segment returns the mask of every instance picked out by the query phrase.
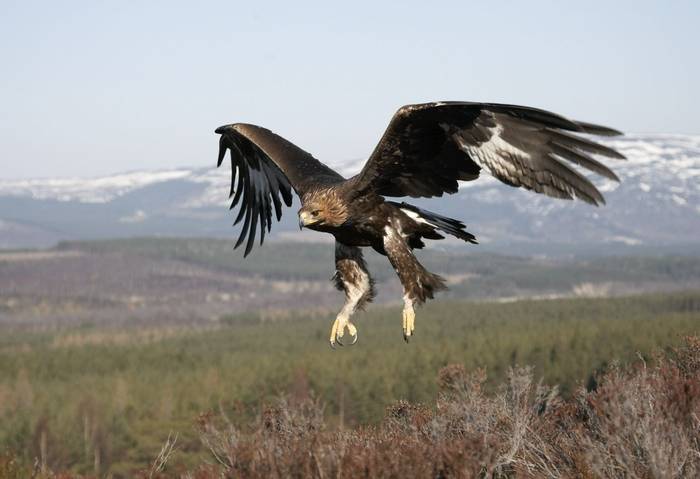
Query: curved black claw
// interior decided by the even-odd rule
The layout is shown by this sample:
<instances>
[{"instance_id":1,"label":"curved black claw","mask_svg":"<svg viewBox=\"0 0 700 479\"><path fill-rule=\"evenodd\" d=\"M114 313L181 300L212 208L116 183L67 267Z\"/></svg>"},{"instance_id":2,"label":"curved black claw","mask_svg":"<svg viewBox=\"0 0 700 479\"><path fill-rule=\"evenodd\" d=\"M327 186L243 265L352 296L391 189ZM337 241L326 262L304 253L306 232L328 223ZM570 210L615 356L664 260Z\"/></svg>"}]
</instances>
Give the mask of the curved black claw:
<instances>
[{"instance_id":1,"label":"curved black claw","mask_svg":"<svg viewBox=\"0 0 700 479\"><path fill-rule=\"evenodd\" d=\"M404 332L403 337L405 342L408 343L410 342L410 336L405 334Z\"/></svg>"},{"instance_id":2,"label":"curved black claw","mask_svg":"<svg viewBox=\"0 0 700 479\"><path fill-rule=\"evenodd\" d=\"M353 341L348 344L351 346L357 343L358 339L358 333L356 332L357 333L353 336L351 336L352 340Z\"/></svg>"}]
</instances>

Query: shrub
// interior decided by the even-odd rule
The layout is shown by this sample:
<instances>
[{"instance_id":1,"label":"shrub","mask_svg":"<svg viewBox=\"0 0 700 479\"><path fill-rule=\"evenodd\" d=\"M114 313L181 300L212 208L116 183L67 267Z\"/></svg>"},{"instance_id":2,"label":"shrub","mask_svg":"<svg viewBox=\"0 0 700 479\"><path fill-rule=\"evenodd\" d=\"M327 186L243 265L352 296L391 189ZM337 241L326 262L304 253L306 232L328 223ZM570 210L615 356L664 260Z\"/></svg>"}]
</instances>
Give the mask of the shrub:
<instances>
[{"instance_id":1,"label":"shrub","mask_svg":"<svg viewBox=\"0 0 700 479\"><path fill-rule=\"evenodd\" d=\"M653 367L642 360L626 369L614 365L597 377L597 388L591 391L581 388L568 400L561 399L556 389L534 382L531 368L511 368L504 383L493 393L485 392L486 375L482 369L469 373L462 365L450 365L439 371L438 380L441 389L434 409L400 400L387 409L385 418L379 425L351 430L328 431L323 425L321 404L310 399L295 403L283 399L262 411L258 426L245 434L226 419L223 431L214 415L203 416L200 421L201 439L217 460L218 467L202 466L193 477L397 477L453 477L534 478L547 477L674 478L697 477L700 471L700 339L686 338L686 346L655 357Z\"/></svg>"}]
</instances>

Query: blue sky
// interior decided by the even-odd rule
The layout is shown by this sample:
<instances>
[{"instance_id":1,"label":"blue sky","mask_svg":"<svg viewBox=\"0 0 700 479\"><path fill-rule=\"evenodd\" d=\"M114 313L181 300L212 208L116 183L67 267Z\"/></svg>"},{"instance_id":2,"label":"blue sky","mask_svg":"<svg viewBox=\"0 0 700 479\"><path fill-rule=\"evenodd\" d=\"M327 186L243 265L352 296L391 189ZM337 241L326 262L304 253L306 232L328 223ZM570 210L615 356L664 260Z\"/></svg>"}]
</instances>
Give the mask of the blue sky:
<instances>
[{"instance_id":1,"label":"blue sky","mask_svg":"<svg viewBox=\"0 0 700 479\"><path fill-rule=\"evenodd\" d=\"M368 156L396 108L404 104L435 100L461 100L517 103L549 109L577 119L601 123L631 132L662 132L700 134L700 27L700 2L423 2L176 2L38 2L0 1L0 106L0 178L101 175L127 170L214 165L217 143L213 129L221 124L241 121L268 126L328 163Z\"/></svg>"}]
</instances>

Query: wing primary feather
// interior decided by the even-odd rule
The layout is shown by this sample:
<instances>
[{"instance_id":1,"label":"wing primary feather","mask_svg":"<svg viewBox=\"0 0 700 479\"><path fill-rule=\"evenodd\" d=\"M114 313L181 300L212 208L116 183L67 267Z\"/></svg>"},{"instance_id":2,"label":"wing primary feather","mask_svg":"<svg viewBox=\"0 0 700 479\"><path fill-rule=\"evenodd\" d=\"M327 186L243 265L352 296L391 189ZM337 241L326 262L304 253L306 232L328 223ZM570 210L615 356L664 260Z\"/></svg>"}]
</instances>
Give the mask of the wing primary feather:
<instances>
[{"instance_id":1,"label":"wing primary feather","mask_svg":"<svg viewBox=\"0 0 700 479\"><path fill-rule=\"evenodd\" d=\"M237 217L233 224L234 225L238 224L243 218L244 212L249 209L250 193L249 195L250 186L249 169L244 162L240 167L240 174L243 180L243 184L239 191L242 191L241 200L241 204L238 216Z\"/></svg>"},{"instance_id":2,"label":"wing primary feather","mask_svg":"<svg viewBox=\"0 0 700 479\"><path fill-rule=\"evenodd\" d=\"M265 220L263 223L264 226L267 227L268 232L270 232L272 223L271 198L273 194L267 187L263 195L263 208L265 216Z\"/></svg>"},{"instance_id":3,"label":"wing primary feather","mask_svg":"<svg viewBox=\"0 0 700 479\"><path fill-rule=\"evenodd\" d=\"M245 205L245 200L241 205L239 209L239 211L233 224L233 226L237 225L243 218L248 208Z\"/></svg>"},{"instance_id":4,"label":"wing primary feather","mask_svg":"<svg viewBox=\"0 0 700 479\"><path fill-rule=\"evenodd\" d=\"M280 221L282 214L282 204L279 198L278 191L272 191L271 194L272 201L274 206L275 213L277 221Z\"/></svg>"},{"instance_id":5,"label":"wing primary feather","mask_svg":"<svg viewBox=\"0 0 700 479\"><path fill-rule=\"evenodd\" d=\"M274 204L275 214L277 221L281 221L280 220L282 216L282 204L279 198L278 192L274 192L271 196L272 196L273 204Z\"/></svg>"},{"instance_id":6,"label":"wing primary feather","mask_svg":"<svg viewBox=\"0 0 700 479\"><path fill-rule=\"evenodd\" d=\"M264 180L265 180L264 172L256 171L256 186L257 198L256 202L260 223L260 232L261 236L260 241L261 246L263 243L265 234L265 230L268 225L267 217L266 213L269 206L269 198L268 196L269 192L268 187ZM259 164L264 168L264 162ZM254 231L250 233L254 235Z\"/></svg>"},{"instance_id":7,"label":"wing primary feather","mask_svg":"<svg viewBox=\"0 0 700 479\"><path fill-rule=\"evenodd\" d=\"M262 246L263 244L266 232L266 224L264 216L264 208L260 208L260 216L261 226L260 231L261 235L259 244Z\"/></svg>"},{"instance_id":8,"label":"wing primary feather","mask_svg":"<svg viewBox=\"0 0 700 479\"><path fill-rule=\"evenodd\" d=\"M219 142L219 149L217 163L217 168L220 167L225 156L226 150L226 144L224 135L221 135Z\"/></svg>"},{"instance_id":9,"label":"wing primary feather","mask_svg":"<svg viewBox=\"0 0 700 479\"><path fill-rule=\"evenodd\" d=\"M234 248L238 248L243 242L247 232L248 226L250 222L251 210L250 208L245 208L245 220L240 232L239 237L234 247Z\"/></svg>"},{"instance_id":10,"label":"wing primary feather","mask_svg":"<svg viewBox=\"0 0 700 479\"><path fill-rule=\"evenodd\" d=\"M564 145L562 145L556 142L549 142L550 146L555 154L562 158L580 165L585 168L601 175L609 179L619 182L621 180L613 171L603 164L586 154Z\"/></svg>"},{"instance_id":11,"label":"wing primary feather","mask_svg":"<svg viewBox=\"0 0 700 479\"><path fill-rule=\"evenodd\" d=\"M252 212L251 219L250 229L244 255L245 258L249 254L252 249L254 242L258 220L258 208L256 203L254 208L251 208Z\"/></svg>"},{"instance_id":12,"label":"wing primary feather","mask_svg":"<svg viewBox=\"0 0 700 479\"><path fill-rule=\"evenodd\" d=\"M268 227L268 232L271 232L272 220L272 210L269 202L267 203L266 212L268 220L267 229Z\"/></svg>"},{"instance_id":13,"label":"wing primary feather","mask_svg":"<svg viewBox=\"0 0 700 479\"><path fill-rule=\"evenodd\" d=\"M265 234L265 230L267 227L268 232L271 231L271 221L272 221L270 209L270 203L269 190L266 188L261 194L260 223L261 221L261 232L260 245L262 245L264 240Z\"/></svg>"},{"instance_id":14,"label":"wing primary feather","mask_svg":"<svg viewBox=\"0 0 700 479\"><path fill-rule=\"evenodd\" d=\"M280 186L281 184L280 191L286 206L290 207L292 204L291 183L284 177L280 177Z\"/></svg>"},{"instance_id":15,"label":"wing primary feather","mask_svg":"<svg viewBox=\"0 0 700 479\"><path fill-rule=\"evenodd\" d=\"M230 208L233 209L240 199L244 186L244 178L245 174L244 169L245 163L245 159L242 152L235 142L230 145L231 154L232 180L232 188L234 179L237 178L237 185L235 189L235 193Z\"/></svg>"},{"instance_id":16,"label":"wing primary feather","mask_svg":"<svg viewBox=\"0 0 700 479\"><path fill-rule=\"evenodd\" d=\"M583 200L594 205L603 204L605 203L603 196L591 182L584 176L572 168L561 162L558 158L551 154L547 155L547 164L546 168L552 174L565 181L566 183L576 195Z\"/></svg>"},{"instance_id":17,"label":"wing primary feather","mask_svg":"<svg viewBox=\"0 0 700 479\"><path fill-rule=\"evenodd\" d=\"M505 113L511 116L525 120L550 126L550 127L559 128L571 131L581 131L579 124L562 116L543 110L526 107L512 107L510 108L493 108L493 111Z\"/></svg>"},{"instance_id":18,"label":"wing primary feather","mask_svg":"<svg viewBox=\"0 0 700 479\"><path fill-rule=\"evenodd\" d=\"M585 122L577 121L576 123L580 126L585 133L588 134L604 136L618 136L623 135L623 133L615 129L595 124Z\"/></svg>"},{"instance_id":19,"label":"wing primary feather","mask_svg":"<svg viewBox=\"0 0 700 479\"><path fill-rule=\"evenodd\" d=\"M242 165L238 164L236 172L236 176L238 180L236 189L235 193L230 209L233 209L240 199L242 195L244 188L244 174L243 170Z\"/></svg>"},{"instance_id":20,"label":"wing primary feather","mask_svg":"<svg viewBox=\"0 0 700 479\"><path fill-rule=\"evenodd\" d=\"M262 196L264 189L263 179L261 171L257 169L261 164L262 160L256 152L256 157L258 161L253 164L254 168L249 169L252 189L250 198L251 222L249 226L249 232L244 257L248 255L253 248L256 232L258 225L258 218L261 218L261 232L265 228L262 213L263 206L262 204Z\"/></svg>"},{"instance_id":21,"label":"wing primary feather","mask_svg":"<svg viewBox=\"0 0 700 479\"><path fill-rule=\"evenodd\" d=\"M234 157L234 153L232 149L230 152L231 160L231 181L230 185L229 198L233 198L235 191L235 184L237 167L236 166L236 161ZM235 203L232 203L231 207L233 207Z\"/></svg>"},{"instance_id":22,"label":"wing primary feather","mask_svg":"<svg viewBox=\"0 0 700 479\"><path fill-rule=\"evenodd\" d=\"M551 137L556 138L559 142L568 146L572 146L585 151L598 154L612 158L625 159L623 155L613 149L603 145L578 136L561 131L549 128L545 128L545 130Z\"/></svg>"},{"instance_id":23,"label":"wing primary feather","mask_svg":"<svg viewBox=\"0 0 700 479\"><path fill-rule=\"evenodd\" d=\"M275 212L278 222L281 218L282 212L282 206L279 197L280 184L277 178L276 172L265 164L265 173L269 183L269 192L274 204ZM271 226L271 213L270 215L270 223L268 226L268 230Z\"/></svg>"},{"instance_id":24,"label":"wing primary feather","mask_svg":"<svg viewBox=\"0 0 700 479\"><path fill-rule=\"evenodd\" d=\"M267 212L269 208L269 199L266 193L262 196L262 202L260 210L261 234L261 246L265 235L265 229L270 230L270 219L268 219Z\"/></svg>"}]
</instances>

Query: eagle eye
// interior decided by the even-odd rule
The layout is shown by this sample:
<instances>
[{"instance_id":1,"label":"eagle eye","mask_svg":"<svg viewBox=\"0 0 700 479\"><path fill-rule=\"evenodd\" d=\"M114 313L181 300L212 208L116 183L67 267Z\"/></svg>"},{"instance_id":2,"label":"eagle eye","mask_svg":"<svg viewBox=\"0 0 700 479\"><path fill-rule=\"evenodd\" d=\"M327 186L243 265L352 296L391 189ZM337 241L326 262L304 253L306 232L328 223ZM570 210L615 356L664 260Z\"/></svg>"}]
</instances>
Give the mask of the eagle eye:
<instances>
[{"instance_id":1,"label":"eagle eye","mask_svg":"<svg viewBox=\"0 0 700 479\"><path fill-rule=\"evenodd\" d=\"M311 215L315 217L319 215L320 211L321 210L313 210L311 213Z\"/></svg>"}]
</instances>

